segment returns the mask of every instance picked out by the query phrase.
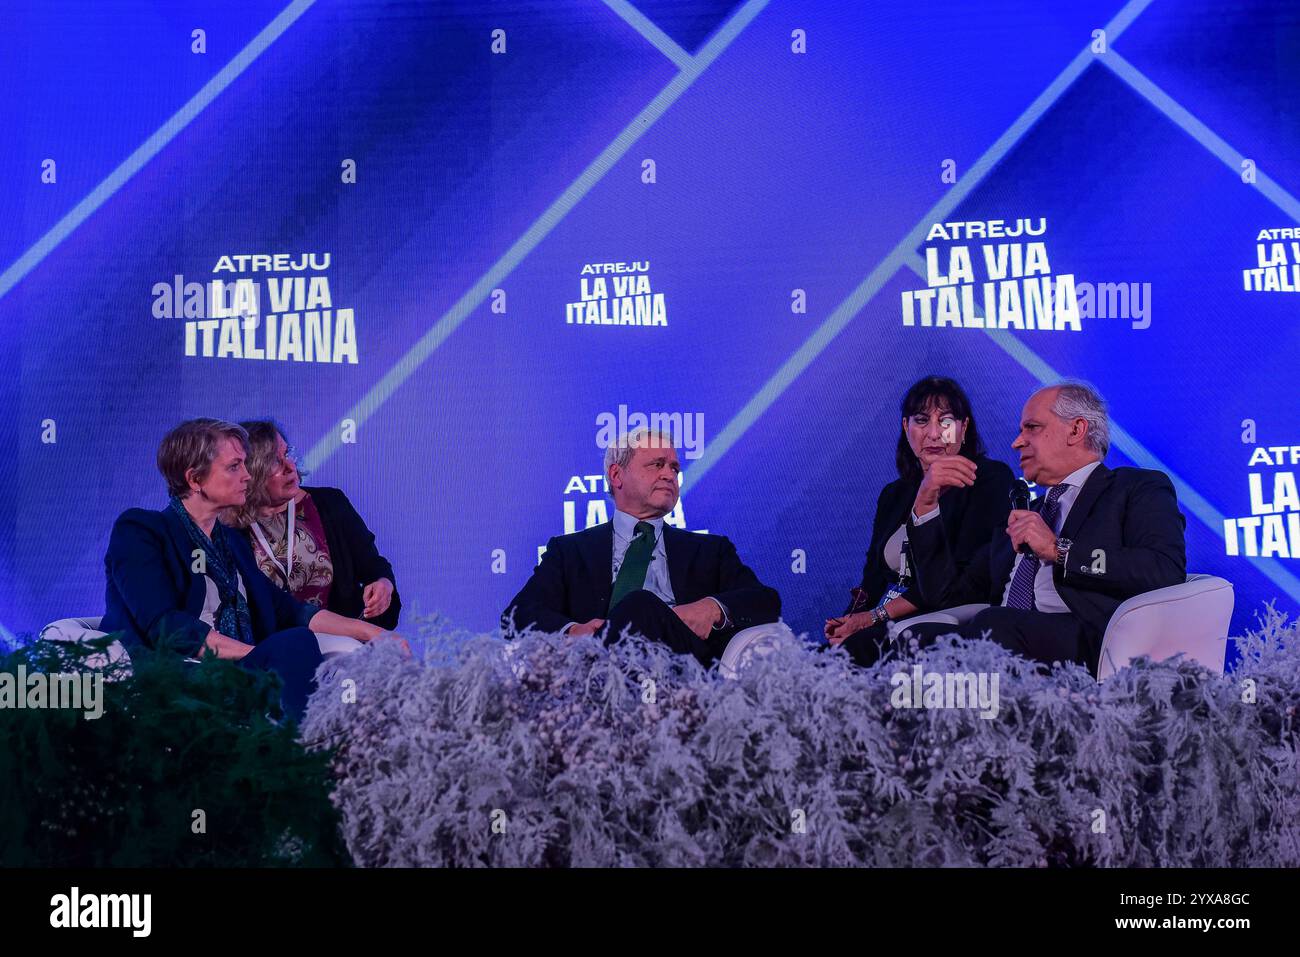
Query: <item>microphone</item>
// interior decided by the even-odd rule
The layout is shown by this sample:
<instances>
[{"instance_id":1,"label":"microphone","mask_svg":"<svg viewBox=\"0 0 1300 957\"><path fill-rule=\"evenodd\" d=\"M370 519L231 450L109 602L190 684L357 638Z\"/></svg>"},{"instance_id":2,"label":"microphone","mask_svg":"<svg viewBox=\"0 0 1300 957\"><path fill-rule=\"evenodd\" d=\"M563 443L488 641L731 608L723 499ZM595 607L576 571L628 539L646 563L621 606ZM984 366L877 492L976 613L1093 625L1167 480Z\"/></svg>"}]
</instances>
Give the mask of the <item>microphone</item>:
<instances>
[{"instance_id":1,"label":"microphone","mask_svg":"<svg viewBox=\"0 0 1300 957\"><path fill-rule=\"evenodd\" d=\"M1028 484L1022 479L1017 479L1012 485L1009 494L1011 508L1017 510L1028 510L1030 501ZM1018 550L1020 554L1028 556L1033 555L1033 551L1028 543L1021 543Z\"/></svg>"}]
</instances>

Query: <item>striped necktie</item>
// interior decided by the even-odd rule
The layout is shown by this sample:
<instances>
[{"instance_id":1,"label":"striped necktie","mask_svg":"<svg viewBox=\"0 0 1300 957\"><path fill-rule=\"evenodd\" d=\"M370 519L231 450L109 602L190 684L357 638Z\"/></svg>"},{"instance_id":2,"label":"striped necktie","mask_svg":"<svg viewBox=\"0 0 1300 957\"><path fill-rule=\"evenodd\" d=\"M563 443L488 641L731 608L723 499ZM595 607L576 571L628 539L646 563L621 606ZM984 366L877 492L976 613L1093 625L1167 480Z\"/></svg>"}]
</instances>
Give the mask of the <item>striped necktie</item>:
<instances>
[{"instance_id":1,"label":"striped necktie","mask_svg":"<svg viewBox=\"0 0 1300 957\"><path fill-rule=\"evenodd\" d=\"M1004 603L1005 607L1027 610L1035 609L1034 583L1040 564L1036 555L1020 555ZM1049 529L1055 530L1060 511L1059 499L1070 486L1061 484L1050 488L1046 496L1044 504L1039 514Z\"/></svg>"}]
</instances>

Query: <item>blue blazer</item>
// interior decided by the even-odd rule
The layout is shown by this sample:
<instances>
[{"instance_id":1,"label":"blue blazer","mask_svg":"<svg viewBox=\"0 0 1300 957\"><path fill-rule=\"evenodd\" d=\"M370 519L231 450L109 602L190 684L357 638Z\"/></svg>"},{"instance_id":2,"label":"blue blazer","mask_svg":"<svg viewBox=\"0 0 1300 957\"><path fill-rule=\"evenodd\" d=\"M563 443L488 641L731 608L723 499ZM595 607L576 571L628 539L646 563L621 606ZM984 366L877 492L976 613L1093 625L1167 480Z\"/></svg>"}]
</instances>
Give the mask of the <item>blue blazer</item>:
<instances>
[{"instance_id":1,"label":"blue blazer","mask_svg":"<svg viewBox=\"0 0 1300 957\"><path fill-rule=\"evenodd\" d=\"M143 644L158 649L167 638L167 646L192 657L199 650L212 628L200 619L207 593L206 576L191 572L193 546L181 519L169 507L158 511L135 508L125 511L114 523L105 560L106 578L106 611L100 627L104 632L117 633L126 649ZM245 537L228 528L227 537L247 596L255 641L259 643L277 631L306 625L319 609L275 587L258 567Z\"/></svg>"}]
</instances>

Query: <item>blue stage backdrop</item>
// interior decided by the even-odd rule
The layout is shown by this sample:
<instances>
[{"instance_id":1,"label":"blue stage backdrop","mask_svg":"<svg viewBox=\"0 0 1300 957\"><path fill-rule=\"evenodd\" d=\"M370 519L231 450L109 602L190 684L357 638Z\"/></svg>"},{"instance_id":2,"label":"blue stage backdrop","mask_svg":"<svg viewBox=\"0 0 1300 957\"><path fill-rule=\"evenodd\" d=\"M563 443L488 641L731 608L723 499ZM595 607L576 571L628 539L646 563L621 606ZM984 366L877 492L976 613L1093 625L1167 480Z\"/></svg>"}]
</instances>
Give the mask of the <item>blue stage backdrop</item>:
<instances>
[{"instance_id":1,"label":"blue stage backdrop","mask_svg":"<svg viewBox=\"0 0 1300 957\"><path fill-rule=\"evenodd\" d=\"M790 0L557 0L553 2L274 0L8 0L0 40L0 331L0 431L9 457L0 480L0 622L9 636L31 635L52 618L103 613L103 555L112 521L126 507L165 503L153 456L163 432L188 416L278 417L305 455L311 482L344 488L393 562L408 609L489 630L550 536L604 519L600 440L614 427L657 414L681 431L684 477L679 523L729 535L762 578L779 589L794 629L816 633L858 580L877 493L892 477L900 394L923 373L952 374L968 387L992 455L1010 463L1021 403L1039 384L1068 376L1092 380L1112 403L1114 441L1107 463L1161 468L1174 479L1187 520L1189 568L1235 582L1239 633L1268 599L1293 612L1300 597L1300 404L1296 384L1300 263L1300 10L1292 0L797 2Z\"/></svg>"}]
</instances>

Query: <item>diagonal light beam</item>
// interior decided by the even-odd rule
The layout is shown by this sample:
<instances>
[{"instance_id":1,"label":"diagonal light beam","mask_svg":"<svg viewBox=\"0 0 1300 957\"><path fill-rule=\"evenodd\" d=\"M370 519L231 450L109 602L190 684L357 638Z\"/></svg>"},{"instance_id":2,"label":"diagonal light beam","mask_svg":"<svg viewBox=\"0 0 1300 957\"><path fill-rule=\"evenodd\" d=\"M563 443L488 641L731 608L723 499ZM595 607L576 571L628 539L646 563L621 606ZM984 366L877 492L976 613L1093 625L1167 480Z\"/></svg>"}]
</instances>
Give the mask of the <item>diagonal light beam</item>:
<instances>
[{"instance_id":1,"label":"diagonal light beam","mask_svg":"<svg viewBox=\"0 0 1300 957\"><path fill-rule=\"evenodd\" d=\"M875 269L842 301L822 323L771 376L707 446L701 456L690 466L689 477L693 487L807 368L892 277L923 242L931 224L944 218L965 199L1088 67L1096 59L1089 46L1085 47L937 203L928 211ZM1105 27L1107 37L1113 42L1153 0L1130 0Z\"/></svg>"},{"instance_id":2,"label":"diagonal light beam","mask_svg":"<svg viewBox=\"0 0 1300 957\"><path fill-rule=\"evenodd\" d=\"M188 101L30 248L0 275L0 299L6 294L169 143L304 13L316 0L294 0Z\"/></svg>"},{"instance_id":3,"label":"diagonal light beam","mask_svg":"<svg viewBox=\"0 0 1300 957\"><path fill-rule=\"evenodd\" d=\"M627 0L602 0L605 4L631 26L676 65L679 69L684 70L689 66L692 57L672 39L655 23Z\"/></svg>"},{"instance_id":4,"label":"diagonal light beam","mask_svg":"<svg viewBox=\"0 0 1300 957\"><path fill-rule=\"evenodd\" d=\"M664 113L680 98L744 29L767 5L770 0L749 0L719 30L699 52L609 144L478 281L388 370L344 416L359 425L373 415L396 391L540 243ZM339 429L332 429L313 446L305 458L305 467L316 468L342 445Z\"/></svg>"},{"instance_id":5,"label":"diagonal light beam","mask_svg":"<svg viewBox=\"0 0 1300 957\"><path fill-rule=\"evenodd\" d=\"M1112 49L1098 59L1116 75L1230 168L1240 176L1242 163L1246 158L1166 93L1127 60ZM1300 222L1300 202L1264 172L1257 170L1254 186L1268 199L1294 221Z\"/></svg>"},{"instance_id":6,"label":"diagonal light beam","mask_svg":"<svg viewBox=\"0 0 1300 957\"><path fill-rule=\"evenodd\" d=\"M1128 458L1141 467L1161 471L1169 477L1175 488L1180 504L1209 528L1217 538L1223 535L1225 516L1121 425L1112 419L1110 423L1112 442ZM986 329L989 337L1007 354L1043 385L1051 385L1065 378L1019 339L1005 329ZM1243 556L1261 573L1296 601L1300 601L1300 579L1284 568L1280 562L1257 557ZM906 264L922 278L927 276L925 261L914 251Z\"/></svg>"}]
</instances>

